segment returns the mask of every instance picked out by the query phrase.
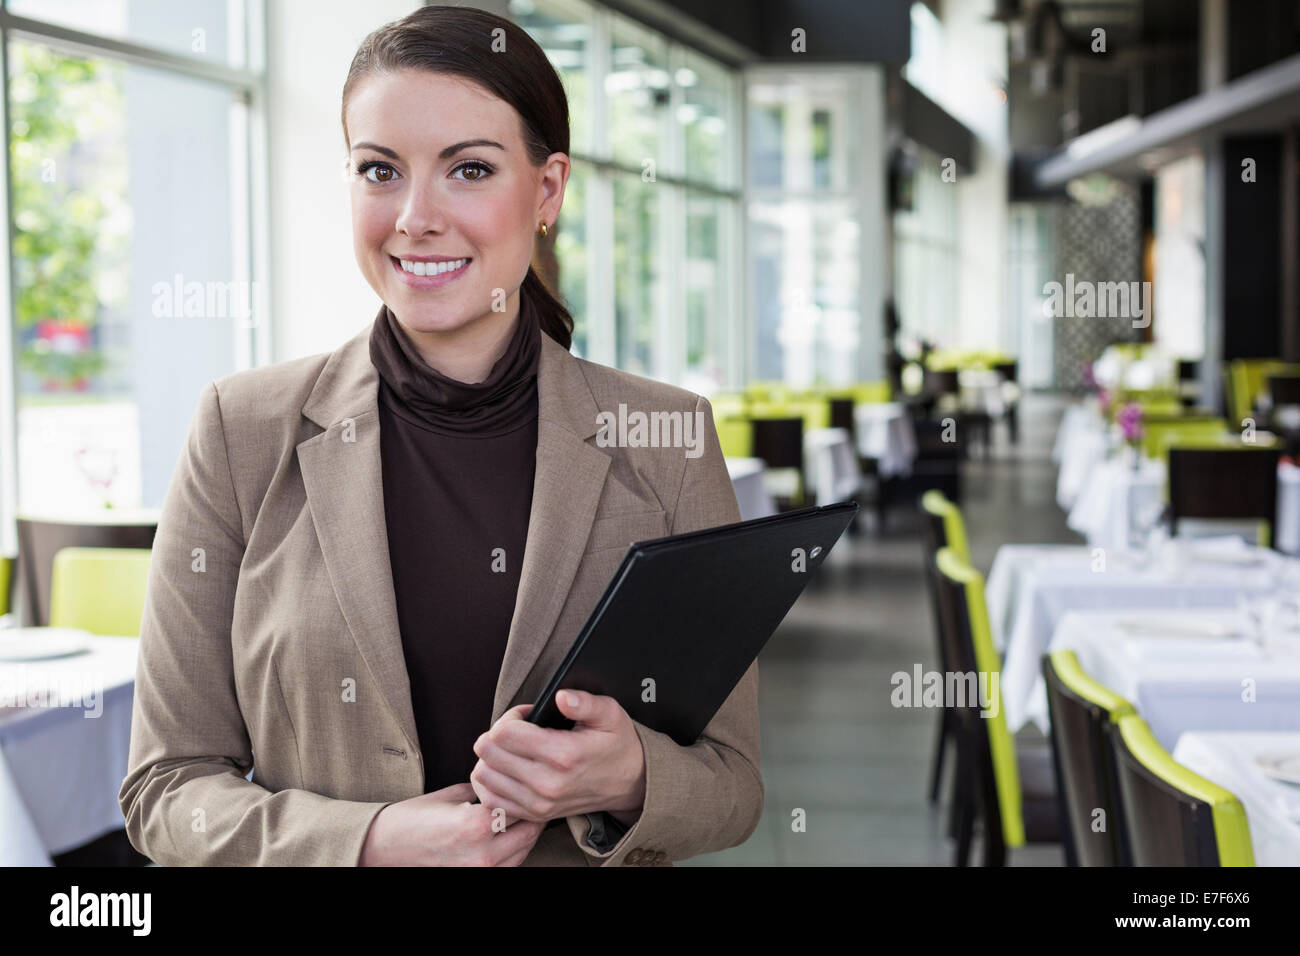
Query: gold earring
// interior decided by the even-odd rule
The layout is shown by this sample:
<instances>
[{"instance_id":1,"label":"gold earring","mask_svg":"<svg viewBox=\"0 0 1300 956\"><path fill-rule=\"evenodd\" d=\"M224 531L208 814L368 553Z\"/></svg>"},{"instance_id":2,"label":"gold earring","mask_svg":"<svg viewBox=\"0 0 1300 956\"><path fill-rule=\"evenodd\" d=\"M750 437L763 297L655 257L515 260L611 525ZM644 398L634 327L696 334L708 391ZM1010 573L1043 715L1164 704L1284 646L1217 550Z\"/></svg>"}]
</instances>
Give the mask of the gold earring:
<instances>
[{"instance_id":1,"label":"gold earring","mask_svg":"<svg viewBox=\"0 0 1300 956\"><path fill-rule=\"evenodd\" d=\"M548 227L545 221L539 221L539 227L538 232L542 237L546 237L548 234Z\"/></svg>"}]
</instances>

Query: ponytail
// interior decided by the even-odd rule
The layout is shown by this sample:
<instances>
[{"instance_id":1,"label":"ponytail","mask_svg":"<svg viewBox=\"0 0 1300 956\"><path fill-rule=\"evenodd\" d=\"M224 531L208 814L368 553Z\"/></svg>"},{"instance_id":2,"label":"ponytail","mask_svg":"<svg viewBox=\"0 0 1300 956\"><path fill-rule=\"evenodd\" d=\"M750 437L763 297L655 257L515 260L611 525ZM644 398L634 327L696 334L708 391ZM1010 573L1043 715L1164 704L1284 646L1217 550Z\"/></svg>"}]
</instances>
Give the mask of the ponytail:
<instances>
[{"instance_id":1,"label":"ponytail","mask_svg":"<svg viewBox=\"0 0 1300 956\"><path fill-rule=\"evenodd\" d=\"M570 313L550 291L530 265L521 288L521 295L526 295L538 314L538 322L543 331L567 350L571 350L574 321Z\"/></svg>"}]
</instances>

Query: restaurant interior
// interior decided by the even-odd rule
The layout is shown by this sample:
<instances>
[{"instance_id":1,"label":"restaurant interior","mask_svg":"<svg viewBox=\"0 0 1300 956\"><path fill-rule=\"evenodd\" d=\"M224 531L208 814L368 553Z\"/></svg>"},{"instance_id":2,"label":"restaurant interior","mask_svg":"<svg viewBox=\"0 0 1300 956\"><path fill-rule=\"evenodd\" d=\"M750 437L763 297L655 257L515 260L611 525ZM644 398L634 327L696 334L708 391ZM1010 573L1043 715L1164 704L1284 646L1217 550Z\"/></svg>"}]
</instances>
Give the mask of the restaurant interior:
<instances>
[{"instance_id":1,"label":"restaurant interior","mask_svg":"<svg viewBox=\"0 0 1300 956\"><path fill-rule=\"evenodd\" d=\"M1300 0L477 0L469 4L515 20L546 51L569 96L572 168L560 216L535 248L534 269L575 316L572 354L707 397L743 520L851 500L860 510L758 657L763 818L744 843L674 863L685 866L1300 866ZM0 357L0 866L149 865L126 838L119 793L127 769L138 646L159 512L205 385L239 371L332 351L371 322L379 302L354 264L337 104L350 57L366 33L415 9L414 0L7 0L0 6L9 270L0 280L9 332Z\"/></svg>"}]
</instances>

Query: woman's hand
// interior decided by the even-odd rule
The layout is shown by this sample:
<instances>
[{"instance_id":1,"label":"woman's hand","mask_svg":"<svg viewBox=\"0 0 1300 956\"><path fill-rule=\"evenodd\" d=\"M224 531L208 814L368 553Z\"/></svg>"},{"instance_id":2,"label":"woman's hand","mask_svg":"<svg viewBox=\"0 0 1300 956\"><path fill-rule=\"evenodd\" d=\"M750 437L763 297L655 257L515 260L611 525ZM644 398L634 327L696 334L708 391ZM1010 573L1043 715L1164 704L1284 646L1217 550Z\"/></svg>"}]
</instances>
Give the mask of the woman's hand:
<instances>
[{"instance_id":1,"label":"woman's hand","mask_svg":"<svg viewBox=\"0 0 1300 956\"><path fill-rule=\"evenodd\" d=\"M504 713L494 726L477 740L473 749L480 759L469 779L484 806L502 808L510 818L538 822L591 812L607 811L626 824L634 821L642 806L645 792L645 768L643 748L631 718L613 698L566 689L555 696L560 712L577 723L572 730L546 729L525 721L531 705L519 705Z\"/></svg>"},{"instance_id":2,"label":"woman's hand","mask_svg":"<svg viewBox=\"0 0 1300 956\"><path fill-rule=\"evenodd\" d=\"M359 866L517 866L528 855L542 831L544 825L494 813L490 806L471 804L475 790L466 782L386 806L373 820L360 855Z\"/></svg>"}]
</instances>

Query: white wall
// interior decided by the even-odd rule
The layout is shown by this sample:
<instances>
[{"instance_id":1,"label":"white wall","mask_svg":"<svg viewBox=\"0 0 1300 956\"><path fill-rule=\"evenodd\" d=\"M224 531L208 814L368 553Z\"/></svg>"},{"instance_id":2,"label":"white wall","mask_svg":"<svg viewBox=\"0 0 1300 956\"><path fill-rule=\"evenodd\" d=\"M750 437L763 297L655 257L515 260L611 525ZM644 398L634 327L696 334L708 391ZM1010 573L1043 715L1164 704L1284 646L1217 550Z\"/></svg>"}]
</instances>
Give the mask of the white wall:
<instances>
[{"instance_id":1,"label":"white wall","mask_svg":"<svg viewBox=\"0 0 1300 956\"><path fill-rule=\"evenodd\" d=\"M277 0L268 4L267 23L269 189L271 244L272 361L278 362L334 349L374 320L381 301L363 278L353 256L348 189L341 173L345 150L339 115L343 83L357 46L369 32L418 8L414 0L371 0L363 4L330 4L326 16L319 3L308 0Z\"/></svg>"}]
</instances>

